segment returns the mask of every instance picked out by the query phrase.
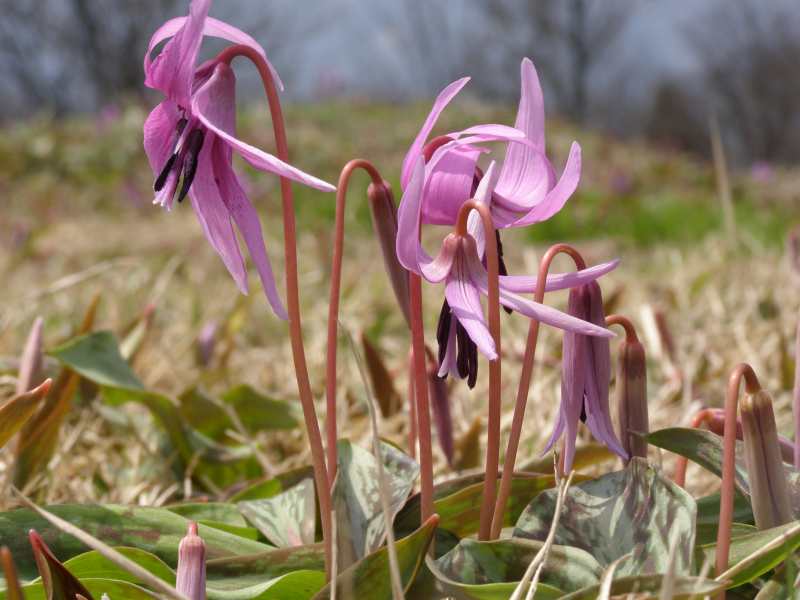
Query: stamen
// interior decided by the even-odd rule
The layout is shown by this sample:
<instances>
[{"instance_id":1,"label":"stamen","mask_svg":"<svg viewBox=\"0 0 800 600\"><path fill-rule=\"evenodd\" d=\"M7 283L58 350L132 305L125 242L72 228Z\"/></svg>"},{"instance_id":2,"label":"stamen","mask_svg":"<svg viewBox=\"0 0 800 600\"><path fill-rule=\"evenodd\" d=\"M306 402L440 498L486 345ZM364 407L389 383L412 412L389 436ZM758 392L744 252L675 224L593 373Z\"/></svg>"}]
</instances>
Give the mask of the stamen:
<instances>
[{"instance_id":1,"label":"stamen","mask_svg":"<svg viewBox=\"0 0 800 600\"><path fill-rule=\"evenodd\" d=\"M449 304L445 298L443 303L438 322L436 335L438 344L438 356L439 366L443 363L446 354L451 322L451 310Z\"/></svg>"},{"instance_id":2,"label":"stamen","mask_svg":"<svg viewBox=\"0 0 800 600\"><path fill-rule=\"evenodd\" d=\"M178 157L177 146L181 136L188 122L187 118L180 118L176 124L176 130L173 139L173 148L172 153L154 182L154 192L160 192L163 188L169 175L173 168Z\"/></svg>"},{"instance_id":3,"label":"stamen","mask_svg":"<svg viewBox=\"0 0 800 600\"><path fill-rule=\"evenodd\" d=\"M468 374L468 346L470 339L464 327L456 320L457 357L457 370L460 378L465 378Z\"/></svg>"},{"instance_id":4,"label":"stamen","mask_svg":"<svg viewBox=\"0 0 800 600\"><path fill-rule=\"evenodd\" d=\"M500 276L507 276L508 272L503 257L503 247L501 239L499 230L495 228L495 234L497 247L498 257L498 271ZM512 314L512 309L506 306L501 306L507 314Z\"/></svg>"},{"instance_id":5,"label":"stamen","mask_svg":"<svg viewBox=\"0 0 800 600\"><path fill-rule=\"evenodd\" d=\"M473 389L476 383L478 371L478 356L477 345L473 342L471 338L468 338L467 350L468 354L468 373L467 384L469 389Z\"/></svg>"},{"instance_id":6,"label":"stamen","mask_svg":"<svg viewBox=\"0 0 800 600\"><path fill-rule=\"evenodd\" d=\"M188 135L186 155L183 167L183 178L180 192L178 198L179 204L186 197L195 177L198 164L198 157L203 145L204 137L204 132L199 129L195 129Z\"/></svg>"}]
</instances>

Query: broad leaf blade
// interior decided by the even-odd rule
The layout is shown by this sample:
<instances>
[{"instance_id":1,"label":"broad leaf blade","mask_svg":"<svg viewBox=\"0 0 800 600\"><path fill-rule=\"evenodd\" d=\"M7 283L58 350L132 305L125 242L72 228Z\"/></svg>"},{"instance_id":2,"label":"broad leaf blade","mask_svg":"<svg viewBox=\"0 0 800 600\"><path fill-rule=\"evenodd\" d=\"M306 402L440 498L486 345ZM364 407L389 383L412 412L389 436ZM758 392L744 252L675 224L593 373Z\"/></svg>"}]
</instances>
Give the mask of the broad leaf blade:
<instances>
[{"instance_id":1,"label":"broad leaf blade","mask_svg":"<svg viewBox=\"0 0 800 600\"><path fill-rule=\"evenodd\" d=\"M242 515L272 543L279 547L289 547L313 544L316 524L316 511L314 482L310 477L287 491L268 499L238 502L237 506Z\"/></svg>"},{"instance_id":2,"label":"broad leaf blade","mask_svg":"<svg viewBox=\"0 0 800 600\"><path fill-rule=\"evenodd\" d=\"M658 600L662 599L661 592L665 575L649 575L631 576L618 578L613 581L611 587L611 598L623 598L631 595L638 600ZM710 596L724 588L724 584L716 582L712 580L693 577L678 576L673 579L673 594L669 597L675 600L688 600ZM597 600L601 586L597 585L562 596L562 600Z\"/></svg>"},{"instance_id":3,"label":"broad leaf blade","mask_svg":"<svg viewBox=\"0 0 800 600\"><path fill-rule=\"evenodd\" d=\"M666 572L669 563L670 547L676 545L675 572L680 575L689 573L692 565L696 508L694 499L681 488L663 477L643 459L635 459L623 470L572 486L567 494L561 519L554 540L557 544L581 548L589 552L605 567L627 554L632 555L617 566L616 573L620 576ZM521 516L514 531L514 536L544 540L549 532L555 508L556 496L554 490L547 490L536 497Z\"/></svg>"}]
</instances>

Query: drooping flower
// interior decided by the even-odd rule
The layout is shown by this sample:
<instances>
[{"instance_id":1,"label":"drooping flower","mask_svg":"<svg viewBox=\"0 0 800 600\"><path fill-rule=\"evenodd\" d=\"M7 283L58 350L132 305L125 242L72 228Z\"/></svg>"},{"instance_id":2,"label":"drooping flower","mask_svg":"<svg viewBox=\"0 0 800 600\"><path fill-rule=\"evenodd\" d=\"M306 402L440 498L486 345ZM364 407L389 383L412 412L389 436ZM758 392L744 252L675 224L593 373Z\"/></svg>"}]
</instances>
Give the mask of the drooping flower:
<instances>
[{"instance_id":1,"label":"drooping flower","mask_svg":"<svg viewBox=\"0 0 800 600\"><path fill-rule=\"evenodd\" d=\"M587 336L575 331L565 331L563 339L561 402L554 430L545 450L549 450L565 431L564 472L569 472L573 464L579 420L585 422L594 437L625 460L628 456L615 434L609 412L609 391L611 371L610 348L608 339ZM600 287L595 281L570 289L567 312L576 318L597 324L605 324L605 318Z\"/></svg>"},{"instance_id":2,"label":"drooping flower","mask_svg":"<svg viewBox=\"0 0 800 600\"><path fill-rule=\"evenodd\" d=\"M468 227L466 235L451 233L444 240L437 258L431 258L418 241L425 181L425 168L422 159L418 159L401 203L398 216L397 254L402 266L433 283L444 283L447 310L443 313L439 328L440 354L440 377L449 373L462 378L466 377L470 386L474 385L477 374L477 350L490 360L497 359L494 341L487 326L481 303L481 295L488 295L488 273L482 261L484 236L477 236L477 228ZM605 327L591 323L522 297L516 292L533 290L536 284L536 277L500 276L500 304L529 317L558 328L590 336L613 337ZM548 276L548 289L569 288L592 280L617 266L615 262L577 272ZM495 166L492 162L476 193L476 200L489 202Z\"/></svg>"},{"instance_id":3,"label":"drooping flower","mask_svg":"<svg viewBox=\"0 0 800 600\"><path fill-rule=\"evenodd\" d=\"M155 203L171 210L176 195L179 203L188 195L207 238L221 258L242 292L247 293L247 273L233 226L235 222L257 269L266 295L276 315L285 319L287 315L276 287L257 212L248 199L232 167L233 150L257 169L279 175L324 191L333 191L334 187L237 138L235 124L235 74L228 64L212 60L196 66L203 36L218 37L254 49L267 63L278 86L282 86L263 49L252 37L232 26L208 16L211 0L192 0L188 16L167 21L152 36L144 59L145 85L162 92L166 97L149 115L144 126L144 147L155 176ZM156 45L168 40L155 58L150 57Z\"/></svg>"},{"instance_id":4,"label":"drooping flower","mask_svg":"<svg viewBox=\"0 0 800 600\"><path fill-rule=\"evenodd\" d=\"M428 138L442 112L469 80L464 78L450 84L437 97L430 113L404 159L401 180L404 189L409 185L414 165L421 155L427 162L422 208L422 223L452 225L463 202L471 196L474 189L478 158L489 150L476 144L492 141L506 142L506 152L492 196L493 221L497 229L524 226L546 220L558 212L576 189L580 178L581 164L581 147L573 141L565 168L559 179L545 152L545 126L543 94L533 62L526 58L521 63L521 95L514 129L498 125L480 125L427 142Z\"/></svg>"}]
</instances>

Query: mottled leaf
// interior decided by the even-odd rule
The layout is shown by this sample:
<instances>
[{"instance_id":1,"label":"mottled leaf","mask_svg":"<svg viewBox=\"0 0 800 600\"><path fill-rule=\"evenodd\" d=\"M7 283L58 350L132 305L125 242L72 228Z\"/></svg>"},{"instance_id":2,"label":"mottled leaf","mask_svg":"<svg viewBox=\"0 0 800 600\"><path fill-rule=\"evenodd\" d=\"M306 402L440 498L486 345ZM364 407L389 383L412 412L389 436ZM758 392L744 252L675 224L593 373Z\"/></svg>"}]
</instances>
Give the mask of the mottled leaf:
<instances>
[{"instance_id":1,"label":"mottled leaf","mask_svg":"<svg viewBox=\"0 0 800 600\"><path fill-rule=\"evenodd\" d=\"M14 396L0 406L0 449L4 446L22 427L32 416L50 389L52 384L51 380L47 380L34 389Z\"/></svg>"},{"instance_id":2,"label":"mottled leaf","mask_svg":"<svg viewBox=\"0 0 800 600\"><path fill-rule=\"evenodd\" d=\"M577 471L582 469L618 459L617 455L610 451L605 445L596 443L590 443L577 447L573 464L573 468ZM554 473L554 463L553 452L551 451L541 457L529 461L519 466L519 470L528 472L545 473Z\"/></svg>"},{"instance_id":3,"label":"mottled leaf","mask_svg":"<svg viewBox=\"0 0 800 600\"><path fill-rule=\"evenodd\" d=\"M237 506L242 515L271 542L279 547L301 546L314 543L316 518L315 490L313 481L310 477L287 491L267 499L238 502Z\"/></svg>"},{"instance_id":4,"label":"mottled leaf","mask_svg":"<svg viewBox=\"0 0 800 600\"><path fill-rule=\"evenodd\" d=\"M616 573L620 576L667 572L671 545L676 544L675 572L680 575L689 573L692 565L696 508L694 499L681 488L665 478L644 459L634 458L624 470L571 486L565 498L564 509L553 541L557 544L581 548L589 552L605 567L625 555L631 555L617 565ZM521 515L514 530L515 537L545 540L550 529L556 504L556 490L548 490L538 495Z\"/></svg>"},{"instance_id":5,"label":"mottled leaf","mask_svg":"<svg viewBox=\"0 0 800 600\"><path fill-rule=\"evenodd\" d=\"M104 593L113 600L157 600L159 596L139 586L125 581L103 578L83 578L80 583L90 592L89 600L93 598L100 599ZM38 582L23 586L26 600L49 600L42 583ZM0 592L0 600L6 600L4 592ZM69 599L74 600L74 596Z\"/></svg>"},{"instance_id":6,"label":"mottled leaf","mask_svg":"<svg viewBox=\"0 0 800 600\"><path fill-rule=\"evenodd\" d=\"M437 578L446 593L468 598L508 598L521 580L528 566L545 543L537 541L514 538L482 543L472 539L464 539L452 550L428 566ZM566 591L571 591L596 584L602 574L602 568L590 554L580 549L554 545L550 549L542 574L538 598L558 597ZM548 596L548 591L556 592L557 596Z\"/></svg>"},{"instance_id":7,"label":"mottled leaf","mask_svg":"<svg viewBox=\"0 0 800 600\"><path fill-rule=\"evenodd\" d=\"M296 485L306 478L313 477L313 468L309 465L308 465L284 472L274 477L256 482L251 484L232 495L229 500L234 503L249 500L256 500L270 498Z\"/></svg>"},{"instance_id":8,"label":"mottled leaf","mask_svg":"<svg viewBox=\"0 0 800 600\"><path fill-rule=\"evenodd\" d=\"M332 496L337 523L337 544L339 565L345 569L381 546L386 535L385 520L380 500L378 464L373 454L345 440L339 440L338 445L338 468ZM392 520L406 502L419 472L419 467L413 460L391 445L381 442L381 452L385 467L384 473L389 495L390 515Z\"/></svg>"},{"instance_id":9,"label":"mottled leaf","mask_svg":"<svg viewBox=\"0 0 800 600\"><path fill-rule=\"evenodd\" d=\"M636 600L661 600L661 590L665 575L650 575L632 576L616 578L611 585L611 598L623 598L629 595L635 595ZM673 600L689 600L711 595L724 588L724 584L712 580L695 577L678 576L673 578L672 586L673 594L669 597ZM600 591L600 584L562 596L562 600L596 600Z\"/></svg>"},{"instance_id":10,"label":"mottled leaf","mask_svg":"<svg viewBox=\"0 0 800 600\"><path fill-rule=\"evenodd\" d=\"M696 540L696 546L716 542L719 521L720 493L716 493L697 499ZM734 494L733 532L747 533L752 532L754 520L749 500L739 494Z\"/></svg>"},{"instance_id":11,"label":"mottled leaf","mask_svg":"<svg viewBox=\"0 0 800 600\"><path fill-rule=\"evenodd\" d=\"M196 521L213 521L236 527L246 527L247 523L239 511L236 505L231 503L217 502L189 502L164 507L173 512L180 515L189 520Z\"/></svg>"},{"instance_id":12,"label":"mottled leaf","mask_svg":"<svg viewBox=\"0 0 800 600\"><path fill-rule=\"evenodd\" d=\"M136 547L154 554L171 566L177 563L178 544L185 534L188 520L166 509L133 507L114 505L58 505L46 508L47 510L111 545ZM71 536L60 531L30 510L21 509L0 513L0 541L9 547L14 557L22 577L29 580L37 576L34 561L27 539L18 533L35 529L41 534L55 554L63 559L68 559L86 551L87 547ZM260 553L273 549L269 545L252 541L212 528L200 526L200 534L206 545L208 559Z\"/></svg>"},{"instance_id":13,"label":"mottled leaf","mask_svg":"<svg viewBox=\"0 0 800 600\"><path fill-rule=\"evenodd\" d=\"M361 600L392 600L389 567L388 550L385 545L347 569L340 572L335 581L337 598L351 598ZM416 576L423 561L437 524L437 518L434 514L414 533L397 541L395 547L397 553L400 576L404 590L408 590ZM325 600L331 597L331 585L327 584L312 600Z\"/></svg>"},{"instance_id":14,"label":"mottled leaf","mask_svg":"<svg viewBox=\"0 0 800 600\"><path fill-rule=\"evenodd\" d=\"M730 588L750 582L779 565L800 546L800 521L796 521L779 527L732 537L729 556L729 569L719 578L731 581L728 586ZM703 560L715 565L716 553L716 544L707 544L698 549L698 561Z\"/></svg>"}]
</instances>

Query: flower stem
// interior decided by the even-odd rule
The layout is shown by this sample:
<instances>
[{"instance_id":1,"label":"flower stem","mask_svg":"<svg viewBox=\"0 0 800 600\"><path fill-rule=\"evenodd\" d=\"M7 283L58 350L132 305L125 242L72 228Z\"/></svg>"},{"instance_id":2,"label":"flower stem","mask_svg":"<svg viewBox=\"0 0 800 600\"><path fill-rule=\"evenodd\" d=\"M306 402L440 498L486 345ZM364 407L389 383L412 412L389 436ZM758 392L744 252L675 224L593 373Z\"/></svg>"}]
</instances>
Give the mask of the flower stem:
<instances>
[{"instance_id":1,"label":"flower stem","mask_svg":"<svg viewBox=\"0 0 800 600\"><path fill-rule=\"evenodd\" d=\"M513 474L533 370L539 330L539 321L534 319L530 323L511 428L503 466L499 489L494 507L494 513L491 528L491 539L499 537L504 521L504 514L510 493ZM553 259L560 253L568 254L573 260L579 270L585 268L585 261L579 252L574 248L566 244L557 244L550 247L541 259L534 298L535 302L542 303L544 299L546 280Z\"/></svg>"},{"instance_id":2,"label":"flower stem","mask_svg":"<svg viewBox=\"0 0 800 600\"><path fill-rule=\"evenodd\" d=\"M499 258L497 245L491 242L495 237L495 231L490 211L487 205L470 199L461 206L456 225L456 234L466 235L467 218L471 210L476 210L480 215L485 234L488 278L488 297L489 329L494 341L497 358L489 363L489 400L487 430L487 452L485 465L484 486L480 513L478 540L490 540L492 525L492 517L497 495L497 482L499 467L500 428L501 414L501 342L499 288Z\"/></svg>"},{"instance_id":3,"label":"flower stem","mask_svg":"<svg viewBox=\"0 0 800 600\"><path fill-rule=\"evenodd\" d=\"M332 490L337 470L337 360L338 318L339 314L345 220L346 196L351 175L357 169L361 168L367 172L375 185L383 185L383 180L376 168L366 159L355 159L348 162L341 171L337 187L334 244L332 263L327 335L326 376L326 430L328 481Z\"/></svg>"},{"instance_id":4,"label":"flower stem","mask_svg":"<svg viewBox=\"0 0 800 600\"><path fill-rule=\"evenodd\" d=\"M414 377L419 448L421 511L421 522L425 523L433 513L433 479L431 429L429 400L426 370L426 361L422 307L422 288L420 274L410 273L409 282L413 363L413 373Z\"/></svg>"},{"instance_id":5,"label":"flower stem","mask_svg":"<svg viewBox=\"0 0 800 600\"><path fill-rule=\"evenodd\" d=\"M673 482L681 487L685 487L686 473L689 459L684 456L679 455L676 461L675 470L673 476ZM699 428L703 425L710 422L715 416L713 410L706 408L699 411L694 415L690 424L690 428Z\"/></svg>"},{"instance_id":6,"label":"flower stem","mask_svg":"<svg viewBox=\"0 0 800 600\"><path fill-rule=\"evenodd\" d=\"M795 469L800 469L800 323L798 323L795 342L795 377L793 389L793 407L794 429L794 463Z\"/></svg>"},{"instance_id":7,"label":"flower stem","mask_svg":"<svg viewBox=\"0 0 800 600\"><path fill-rule=\"evenodd\" d=\"M319 501L323 539L325 547L326 575L330 577L331 537L331 496L323 446L308 374L303 338L299 299L296 226L292 187L289 179L280 177L282 203L287 301L291 344L299 395L310 444L316 489ZM253 49L245 45L236 45L225 48L216 60L229 64L236 56L243 56L250 59L256 67L262 80L272 120L278 158L286 162L289 160L287 139L282 111L274 80L265 59Z\"/></svg>"},{"instance_id":8,"label":"flower stem","mask_svg":"<svg viewBox=\"0 0 800 600\"><path fill-rule=\"evenodd\" d=\"M725 422L724 426L722 476L718 534L717 538L716 559L716 573L721 574L727 570L729 557L734 499L735 457L738 399L741 380L744 379L746 392L752 394L760 390L761 386L755 373L749 365L741 363L732 372L729 379L725 403ZM718 600L725 600L725 591L716 596Z\"/></svg>"},{"instance_id":9,"label":"flower stem","mask_svg":"<svg viewBox=\"0 0 800 600\"><path fill-rule=\"evenodd\" d=\"M418 434L417 429L418 423L416 405L415 392L414 359L413 350L410 350L408 358L408 396L409 428L408 436L409 456L416 459Z\"/></svg>"}]
</instances>

